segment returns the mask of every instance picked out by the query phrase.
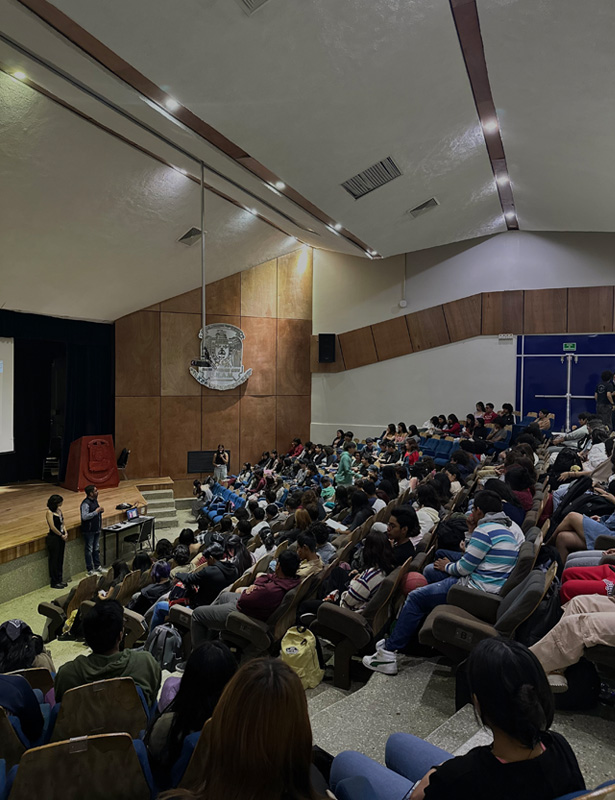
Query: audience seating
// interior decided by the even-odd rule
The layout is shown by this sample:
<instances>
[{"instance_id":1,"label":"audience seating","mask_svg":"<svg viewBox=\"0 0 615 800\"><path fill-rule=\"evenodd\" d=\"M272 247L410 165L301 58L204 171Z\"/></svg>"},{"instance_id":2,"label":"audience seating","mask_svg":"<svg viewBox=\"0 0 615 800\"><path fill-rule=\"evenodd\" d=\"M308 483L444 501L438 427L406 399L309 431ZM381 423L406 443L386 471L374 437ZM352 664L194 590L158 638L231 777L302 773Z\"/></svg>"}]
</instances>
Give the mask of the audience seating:
<instances>
[{"instance_id":1,"label":"audience seating","mask_svg":"<svg viewBox=\"0 0 615 800\"><path fill-rule=\"evenodd\" d=\"M63 741L34 748L23 754L18 767L13 767L8 775L7 786L10 792L10 800L29 800L42 794L46 800L142 800L154 800L155 790L144 744L139 741L133 741L127 733L115 733L82 737L76 740Z\"/></svg>"},{"instance_id":2,"label":"audience seating","mask_svg":"<svg viewBox=\"0 0 615 800\"><path fill-rule=\"evenodd\" d=\"M179 758L171 772L171 785L185 790L196 791L204 782L203 767L209 743L210 727L210 720L207 720L200 732L190 734L186 739Z\"/></svg>"},{"instance_id":3,"label":"audience seating","mask_svg":"<svg viewBox=\"0 0 615 800\"><path fill-rule=\"evenodd\" d=\"M5 761L8 769L19 762L28 745L26 740L21 733L20 727L16 718L12 718L6 710L0 706L0 754Z\"/></svg>"},{"instance_id":4,"label":"audience seating","mask_svg":"<svg viewBox=\"0 0 615 800\"><path fill-rule=\"evenodd\" d=\"M47 618L43 632L43 641L47 643L57 637L62 631L64 624L74 610L80 608L82 602L93 598L96 594L100 576L93 575L83 578L79 583L74 592L55 599L50 602L40 602L38 608L38 613Z\"/></svg>"},{"instance_id":5,"label":"audience seating","mask_svg":"<svg viewBox=\"0 0 615 800\"><path fill-rule=\"evenodd\" d=\"M73 688L65 692L61 703L57 704L52 711L49 740L53 742L86 735L120 732L127 732L134 738L138 738L147 729L149 713L143 694L129 676L98 681Z\"/></svg>"},{"instance_id":6,"label":"audience seating","mask_svg":"<svg viewBox=\"0 0 615 800\"><path fill-rule=\"evenodd\" d=\"M31 688L40 690L44 696L54 689L54 681L52 675L48 669L43 667L34 667L32 668L13 671L6 674L13 675L19 675L25 678L28 682Z\"/></svg>"}]
</instances>

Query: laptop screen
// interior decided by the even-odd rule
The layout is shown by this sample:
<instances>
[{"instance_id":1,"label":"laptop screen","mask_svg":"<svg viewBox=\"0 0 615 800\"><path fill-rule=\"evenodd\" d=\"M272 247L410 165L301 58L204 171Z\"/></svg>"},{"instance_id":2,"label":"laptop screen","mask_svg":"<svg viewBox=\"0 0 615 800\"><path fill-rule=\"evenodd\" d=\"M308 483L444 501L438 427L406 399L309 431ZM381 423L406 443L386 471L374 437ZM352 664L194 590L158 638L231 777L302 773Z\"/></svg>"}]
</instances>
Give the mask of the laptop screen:
<instances>
[{"instance_id":1,"label":"laptop screen","mask_svg":"<svg viewBox=\"0 0 615 800\"><path fill-rule=\"evenodd\" d=\"M127 509L126 516L127 514L127 519L130 520L137 518L139 515L138 509L136 508L129 508L131 509Z\"/></svg>"}]
</instances>

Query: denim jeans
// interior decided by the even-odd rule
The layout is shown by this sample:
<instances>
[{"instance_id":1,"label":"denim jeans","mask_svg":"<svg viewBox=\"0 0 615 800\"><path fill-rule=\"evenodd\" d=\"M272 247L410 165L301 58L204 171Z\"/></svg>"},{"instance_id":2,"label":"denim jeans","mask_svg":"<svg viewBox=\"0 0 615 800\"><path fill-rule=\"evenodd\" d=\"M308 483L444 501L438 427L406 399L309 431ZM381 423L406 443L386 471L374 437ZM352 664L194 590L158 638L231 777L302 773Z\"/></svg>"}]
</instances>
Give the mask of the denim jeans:
<instances>
[{"instance_id":1,"label":"denim jeans","mask_svg":"<svg viewBox=\"0 0 615 800\"><path fill-rule=\"evenodd\" d=\"M430 584L444 580L447 576L447 573L437 570L433 564L429 564L424 567L423 574L424 576ZM435 552L435 560L445 557L446 558L453 562L459 561L463 554L462 552L453 551L442 549Z\"/></svg>"},{"instance_id":2,"label":"denim jeans","mask_svg":"<svg viewBox=\"0 0 615 800\"><path fill-rule=\"evenodd\" d=\"M169 612L170 605L168 601L160 601L156 603L150 624L150 631L153 630L157 626L163 624L164 621Z\"/></svg>"},{"instance_id":3,"label":"denim jeans","mask_svg":"<svg viewBox=\"0 0 615 800\"><path fill-rule=\"evenodd\" d=\"M385 759L386 767L359 753L351 751L342 752L333 761L330 779L330 787L339 800L406 800L416 783L434 766L453 757L449 753L419 738L408 734L399 733L391 735L387 741Z\"/></svg>"},{"instance_id":4,"label":"denim jeans","mask_svg":"<svg viewBox=\"0 0 615 800\"><path fill-rule=\"evenodd\" d=\"M392 652L405 648L413 635L419 628L422 622L429 612L439 605L446 603L448 591L459 579L454 577L448 577L443 580L419 588L409 593L398 618L393 632L384 645L385 649Z\"/></svg>"},{"instance_id":5,"label":"denim jeans","mask_svg":"<svg viewBox=\"0 0 615 800\"><path fill-rule=\"evenodd\" d=\"M100 567L100 558L99 543L100 531L95 532L83 532L85 561L87 570L91 571Z\"/></svg>"}]
</instances>

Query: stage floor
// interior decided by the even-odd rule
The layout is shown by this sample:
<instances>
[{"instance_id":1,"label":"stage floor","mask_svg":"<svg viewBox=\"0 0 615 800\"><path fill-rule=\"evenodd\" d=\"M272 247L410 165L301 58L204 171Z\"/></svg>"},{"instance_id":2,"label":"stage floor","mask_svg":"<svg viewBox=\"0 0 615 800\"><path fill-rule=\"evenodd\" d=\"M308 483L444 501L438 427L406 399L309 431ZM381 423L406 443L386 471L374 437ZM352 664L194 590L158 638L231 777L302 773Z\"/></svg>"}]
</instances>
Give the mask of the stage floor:
<instances>
[{"instance_id":1,"label":"stage floor","mask_svg":"<svg viewBox=\"0 0 615 800\"><path fill-rule=\"evenodd\" d=\"M45 516L47 499L53 494L60 494L65 499L62 508L69 541L78 537L80 532L80 505L85 496L83 492L77 493L54 484L43 482L30 482L0 486L0 565L45 549L46 545L47 526ZM140 490L173 489L173 480L167 477L122 481L117 488L99 490L99 504L105 508L102 525L110 525L125 519L125 512L114 508L121 502L130 502L146 510L147 505Z\"/></svg>"}]
</instances>

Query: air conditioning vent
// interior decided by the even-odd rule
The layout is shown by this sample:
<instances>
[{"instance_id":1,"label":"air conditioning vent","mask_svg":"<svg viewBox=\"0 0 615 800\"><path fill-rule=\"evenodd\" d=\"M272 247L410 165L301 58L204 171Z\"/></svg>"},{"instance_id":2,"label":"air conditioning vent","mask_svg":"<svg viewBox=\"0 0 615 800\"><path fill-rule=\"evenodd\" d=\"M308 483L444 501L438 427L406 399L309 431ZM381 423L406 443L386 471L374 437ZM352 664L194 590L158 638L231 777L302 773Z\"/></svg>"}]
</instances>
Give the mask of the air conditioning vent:
<instances>
[{"instance_id":1,"label":"air conditioning vent","mask_svg":"<svg viewBox=\"0 0 615 800\"><path fill-rule=\"evenodd\" d=\"M388 183L402 174L400 169L394 161L392 157L389 156L344 182L341 185L354 199L358 199Z\"/></svg>"},{"instance_id":2,"label":"air conditioning vent","mask_svg":"<svg viewBox=\"0 0 615 800\"><path fill-rule=\"evenodd\" d=\"M427 201L406 212L407 213L414 218L416 218L426 213L439 205L439 203L436 198L432 198Z\"/></svg>"},{"instance_id":3,"label":"air conditioning vent","mask_svg":"<svg viewBox=\"0 0 615 800\"><path fill-rule=\"evenodd\" d=\"M178 239L178 243L179 242L188 246L192 246L200 240L201 234L201 230L197 228L193 227Z\"/></svg>"},{"instance_id":4,"label":"air conditioning vent","mask_svg":"<svg viewBox=\"0 0 615 800\"><path fill-rule=\"evenodd\" d=\"M237 0L238 3L247 15L251 15L265 4L269 0Z\"/></svg>"}]
</instances>

